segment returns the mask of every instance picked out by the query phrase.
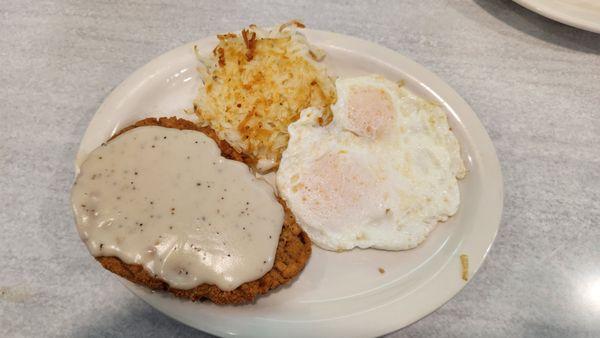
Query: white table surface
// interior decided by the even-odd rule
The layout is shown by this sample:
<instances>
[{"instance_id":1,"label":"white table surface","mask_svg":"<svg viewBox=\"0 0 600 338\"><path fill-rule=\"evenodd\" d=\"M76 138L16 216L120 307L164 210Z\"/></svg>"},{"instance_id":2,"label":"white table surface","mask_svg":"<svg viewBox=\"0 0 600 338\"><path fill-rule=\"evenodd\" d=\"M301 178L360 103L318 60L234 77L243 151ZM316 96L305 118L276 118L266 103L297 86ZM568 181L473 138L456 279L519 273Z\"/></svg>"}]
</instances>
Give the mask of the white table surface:
<instances>
[{"instance_id":1,"label":"white table surface","mask_svg":"<svg viewBox=\"0 0 600 338\"><path fill-rule=\"evenodd\" d=\"M273 1L261 3L183 1L177 4L165 0L109 1L38 1L2 0L0 10L0 336L147 336L197 336L202 334L162 315L131 294L110 274L93 261L75 231L69 203L69 192L73 177L73 161L80 139L91 117L107 94L133 71L156 56L179 45L218 32L234 31L250 23L269 25L299 17L310 27L352 35L382 44L426 66L455 88L477 113L490 134L500 158L505 182L505 208L499 234L483 267L464 290L433 314L390 336L494 337L513 336L600 336L600 35L571 28L536 15L509 1L487 0L466 1L448 0L308 2Z\"/></svg>"}]
</instances>

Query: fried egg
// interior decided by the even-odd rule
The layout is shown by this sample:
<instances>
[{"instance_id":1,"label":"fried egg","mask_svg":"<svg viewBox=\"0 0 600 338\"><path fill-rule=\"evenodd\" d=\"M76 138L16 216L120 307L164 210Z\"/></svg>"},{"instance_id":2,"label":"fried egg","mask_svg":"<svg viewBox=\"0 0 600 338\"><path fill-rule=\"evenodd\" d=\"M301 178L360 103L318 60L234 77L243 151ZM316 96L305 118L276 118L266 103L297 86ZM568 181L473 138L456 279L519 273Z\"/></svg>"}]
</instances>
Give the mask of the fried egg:
<instances>
[{"instance_id":1,"label":"fried egg","mask_svg":"<svg viewBox=\"0 0 600 338\"><path fill-rule=\"evenodd\" d=\"M377 75L341 79L336 80L337 102L331 106L333 121L326 126L322 126L323 110L318 108L307 108L301 112L301 117L288 128L290 138L287 148L283 154L277 175L277 187L299 223L317 245L325 249L337 251L348 250L356 247L392 250L412 249L425 240L437 223L456 213L461 200L457 180L465 176L465 168L460 155L459 143L449 127L445 113L439 106L416 96L397 84Z\"/></svg>"}]
</instances>

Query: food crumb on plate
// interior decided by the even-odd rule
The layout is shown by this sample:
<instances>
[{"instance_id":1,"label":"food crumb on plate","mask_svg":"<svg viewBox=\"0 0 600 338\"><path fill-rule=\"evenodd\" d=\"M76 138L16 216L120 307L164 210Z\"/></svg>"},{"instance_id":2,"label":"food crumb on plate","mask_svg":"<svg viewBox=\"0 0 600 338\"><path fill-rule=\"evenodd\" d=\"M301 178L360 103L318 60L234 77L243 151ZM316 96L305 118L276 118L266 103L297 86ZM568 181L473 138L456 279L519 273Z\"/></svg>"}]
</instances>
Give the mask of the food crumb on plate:
<instances>
[{"instance_id":1,"label":"food crumb on plate","mask_svg":"<svg viewBox=\"0 0 600 338\"><path fill-rule=\"evenodd\" d=\"M380 274L384 274L385 272L385 270L381 267L379 267L378 270Z\"/></svg>"},{"instance_id":2,"label":"food crumb on plate","mask_svg":"<svg viewBox=\"0 0 600 338\"><path fill-rule=\"evenodd\" d=\"M462 269L462 278L464 281L468 281L468 256L465 254L461 254L460 257Z\"/></svg>"}]
</instances>

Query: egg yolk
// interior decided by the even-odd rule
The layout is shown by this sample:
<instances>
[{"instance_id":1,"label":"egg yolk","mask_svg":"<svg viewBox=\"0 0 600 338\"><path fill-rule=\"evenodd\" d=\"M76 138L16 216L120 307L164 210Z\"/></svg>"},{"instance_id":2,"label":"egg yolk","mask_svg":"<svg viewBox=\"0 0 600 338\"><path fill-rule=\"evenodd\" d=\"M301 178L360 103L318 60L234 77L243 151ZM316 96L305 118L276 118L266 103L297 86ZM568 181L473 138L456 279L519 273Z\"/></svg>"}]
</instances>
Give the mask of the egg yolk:
<instances>
[{"instance_id":1,"label":"egg yolk","mask_svg":"<svg viewBox=\"0 0 600 338\"><path fill-rule=\"evenodd\" d=\"M313 217L322 221L329 226L349 226L348 221L357 221L373 213L379 213L381 199L376 188L375 179L365 165L353 158L339 152L337 153L329 153L313 162L306 172L312 173L292 183L292 191L299 194L302 203L307 207L303 210L309 210Z\"/></svg>"},{"instance_id":2,"label":"egg yolk","mask_svg":"<svg viewBox=\"0 0 600 338\"><path fill-rule=\"evenodd\" d=\"M387 125L393 121L394 113L394 109L392 101L389 94L382 89L370 87L363 87L355 86L350 89L348 100L347 121L344 127L360 136L364 136L374 138L381 134Z\"/></svg>"}]
</instances>

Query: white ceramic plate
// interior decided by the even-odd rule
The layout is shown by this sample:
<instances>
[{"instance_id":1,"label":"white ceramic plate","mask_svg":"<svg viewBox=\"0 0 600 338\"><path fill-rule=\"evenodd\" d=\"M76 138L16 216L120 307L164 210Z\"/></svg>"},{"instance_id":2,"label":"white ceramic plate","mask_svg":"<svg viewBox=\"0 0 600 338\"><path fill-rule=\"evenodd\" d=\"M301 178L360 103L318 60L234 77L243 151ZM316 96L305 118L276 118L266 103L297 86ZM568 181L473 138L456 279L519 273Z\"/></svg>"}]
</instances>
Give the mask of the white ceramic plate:
<instances>
[{"instance_id":1,"label":"white ceramic plate","mask_svg":"<svg viewBox=\"0 0 600 338\"><path fill-rule=\"evenodd\" d=\"M575 27L593 32L600 33L600 1L596 0L514 0L514 1L527 8L539 14L556 21Z\"/></svg>"},{"instance_id":2,"label":"white ceramic plate","mask_svg":"<svg viewBox=\"0 0 600 338\"><path fill-rule=\"evenodd\" d=\"M451 124L461 144L465 161L471 172L460 182L461 202L460 211L447 222L440 224L425 243L416 249L402 252L359 250L343 253L328 252L313 246L313 254L305 269L293 283L259 299L255 304L242 306L218 306L208 303L196 303L180 300L165 294L152 292L127 282L126 286L156 309L188 325L216 335L273 336L376 336L399 329L427 315L445 303L465 286L461 273L460 254L468 254L471 276L479 268L493 241L499 225L503 201L501 172L493 145L474 112L449 86L421 66L389 49L359 39L323 31L305 30L308 40L325 50L328 55L325 61L333 74L346 76L377 72L393 80L402 79L411 90L442 105L446 110ZM195 43L203 53L209 53L217 41L213 38L207 38L177 48L155 59L132 74L109 95L92 119L80 146L78 162L119 129L147 116L181 116L194 119L182 111L190 106L200 81L195 71L196 61L192 48Z\"/></svg>"}]
</instances>

